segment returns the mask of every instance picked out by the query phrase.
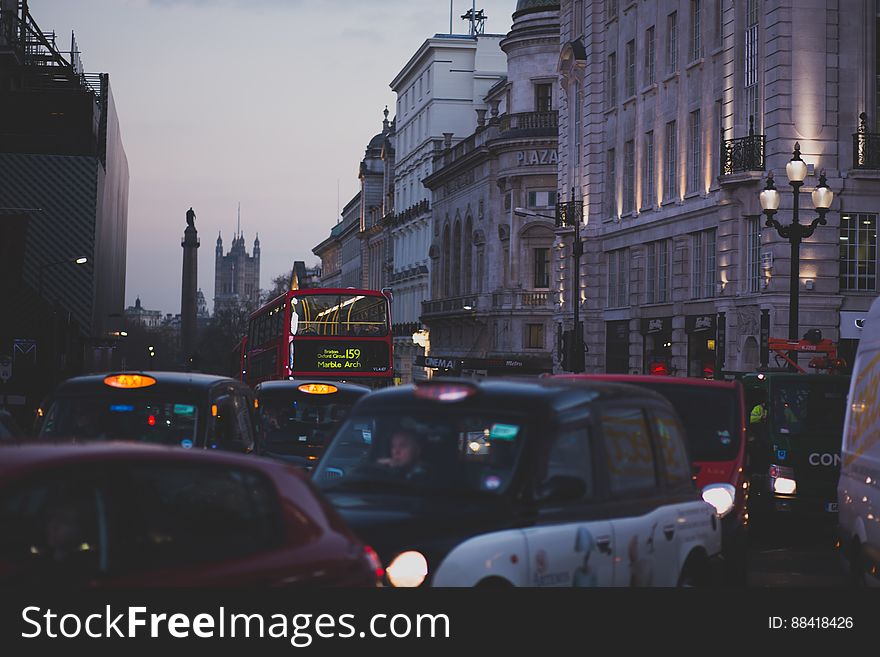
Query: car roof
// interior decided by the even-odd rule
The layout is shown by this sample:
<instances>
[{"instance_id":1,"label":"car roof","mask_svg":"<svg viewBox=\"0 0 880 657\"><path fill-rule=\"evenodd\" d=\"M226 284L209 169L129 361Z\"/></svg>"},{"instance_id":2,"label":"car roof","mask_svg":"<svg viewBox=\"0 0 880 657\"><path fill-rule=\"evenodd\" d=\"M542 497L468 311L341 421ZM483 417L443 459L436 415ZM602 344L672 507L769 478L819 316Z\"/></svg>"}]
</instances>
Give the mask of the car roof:
<instances>
[{"instance_id":1,"label":"car roof","mask_svg":"<svg viewBox=\"0 0 880 657\"><path fill-rule=\"evenodd\" d=\"M96 390L121 390L105 386L104 381L108 376L127 375L144 375L154 378L157 385L164 388L175 387L193 389L207 389L221 383L245 385L230 377L209 374L186 372L146 371L129 371L125 372L107 372L80 376L69 378L58 385L53 392L53 396L69 393L85 393ZM145 387L131 390L148 390L154 386Z\"/></svg>"},{"instance_id":2,"label":"car roof","mask_svg":"<svg viewBox=\"0 0 880 657\"><path fill-rule=\"evenodd\" d=\"M88 463L123 460L128 461L151 461L162 460L192 463L210 463L233 466L248 466L262 469L273 466L276 462L254 456L221 451L190 450L179 447L136 442L114 441L103 441L72 443L67 442L27 441L0 446L0 481L23 472L52 466L79 462Z\"/></svg>"},{"instance_id":3,"label":"car roof","mask_svg":"<svg viewBox=\"0 0 880 657\"><path fill-rule=\"evenodd\" d=\"M306 384L332 385L342 392L356 394L366 394L372 391L369 387L359 384L320 379L307 379L280 380L273 380L261 382L255 387L255 391L258 395L263 392L290 391L296 391L299 386Z\"/></svg>"},{"instance_id":4,"label":"car roof","mask_svg":"<svg viewBox=\"0 0 880 657\"><path fill-rule=\"evenodd\" d=\"M495 378L479 379L436 377L429 381L377 390L359 400L352 412L368 409L388 408L399 411L405 403L406 407L427 410L447 407L481 410L491 407L495 409L546 413L563 412L582 404L592 402L625 399L639 399L657 401L668 404L667 400L661 395L645 388L612 382L594 381L582 381L577 384L565 379L546 378L530 380ZM453 386L466 386L474 388L474 394L458 401L444 402L417 396L421 388L444 385Z\"/></svg>"},{"instance_id":5,"label":"car roof","mask_svg":"<svg viewBox=\"0 0 880 657\"><path fill-rule=\"evenodd\" d=\"M699 378L693 377L682 377L668 376L620 374L561 374L545 378L551 379L603 381L636 384L666 384L686 386L721 388L733 389L737 387L737 381L731 381Z\"/></svg>"}]
</instances>

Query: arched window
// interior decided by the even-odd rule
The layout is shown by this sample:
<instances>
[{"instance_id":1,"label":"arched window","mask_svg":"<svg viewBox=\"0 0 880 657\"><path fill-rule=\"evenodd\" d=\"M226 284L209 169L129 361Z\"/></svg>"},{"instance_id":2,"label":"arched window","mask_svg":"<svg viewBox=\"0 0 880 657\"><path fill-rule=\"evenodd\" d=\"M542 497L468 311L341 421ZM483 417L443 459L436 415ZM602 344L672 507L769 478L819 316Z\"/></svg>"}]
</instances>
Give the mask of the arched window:
<instances>
[{"instance_id":1,"label":"arched window","mask_svg":"<svg viewBox=\"0 0 880 657\"><path fill-rule=\"evenodd\" d=\"M451 296L457 296L461 294L461 283L462 277L461 258L462 252L461 225L461 221L456 221L453 230L452 259L452 264L450 272L450 278Z\"/></svg>"},{"instance_id":2,"label":"arched window","mask_svg":"<svg viewBox=\"0 0 880 657\"><path fill-rule=\"evenodd\" d=\"M440 296L445 297L451 296L450 285L450 271L451 267L450 258L450 230L447 223L443 229L441 265L441 273L442 287Z\"/></svg>"},{"instance_id":3,"label":"arched window","mask_svg":"<svg viewBox=\"0 0 880 657\"><path fill-rule=\"evenodd\" d=\"M463 268L462 272L463 278L463 290L464 294L470 294L473 289L473 280L472 261L473 247L472 238L473 232L472 221L472 217L468 216L466 220L463 245Z\"/></svg>"}]
</instances>

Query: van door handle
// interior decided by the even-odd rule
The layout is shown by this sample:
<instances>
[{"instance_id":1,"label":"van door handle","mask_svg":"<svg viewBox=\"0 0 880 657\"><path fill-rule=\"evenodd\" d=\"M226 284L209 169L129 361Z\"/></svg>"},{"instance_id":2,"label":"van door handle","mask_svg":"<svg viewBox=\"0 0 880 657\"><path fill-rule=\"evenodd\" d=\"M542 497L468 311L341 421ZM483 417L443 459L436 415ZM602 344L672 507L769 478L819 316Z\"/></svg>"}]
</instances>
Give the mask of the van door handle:
<instances>
[{"instance_id":1,"label":"van door handle","mask_svg":"<svg viewBox=\"0 0 880 657\"><path fill-rule=\"evenodd\" d=\"M611 540L610 536L601 536L596 539L596 545L599 551L604 554L611 554Z\"/></svg>"}]
</instances>

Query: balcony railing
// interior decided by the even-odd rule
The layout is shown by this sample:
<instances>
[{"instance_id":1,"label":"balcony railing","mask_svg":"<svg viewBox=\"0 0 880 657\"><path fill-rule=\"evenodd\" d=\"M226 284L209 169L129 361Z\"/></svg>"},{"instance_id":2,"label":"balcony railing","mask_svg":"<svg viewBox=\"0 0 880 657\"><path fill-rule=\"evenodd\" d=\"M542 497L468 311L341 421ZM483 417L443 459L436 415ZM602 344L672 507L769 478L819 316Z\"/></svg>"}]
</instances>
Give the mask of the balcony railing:
<instances>
[{"instance_id":1,"label":"balcony railing","mask_svg":"<svg viewBox=\"0 0 880 657\"><path fill-rule=\"evenodd\" d=\"M853 169L874 170L880 169L880 133L873 133L868 131L866 112L862 112L859 116L860 121L858 131L853 134Z\"/></svg>"},{"instance_id":2,"label":"balcony railing","mask_svg":"<svg viewBox=\"0 0 880 657\"><path fill-rule=\"evenodd\" d=\"M750 116L749 123L749 136L732 139L724 139L724 129L722 128L721 136L720 163L720 175L730 175L736 173L750 171L763 171L765 167L765 135L755 135L754 130L754 119Z\"/></svg>"},{"instance_id":3,"label":"balcony railing","mask_svg":"<svg viewBox=\"0 0 880 657\"><path fill-rule=\"evenodd\" d=\"M432 300L422 302L422 314L427 315L444 313L470 312L477 309L478 296L474 295L463 296Z\"/></svg>"},{"instance_id":4,"label":"balcony railing","mask_svg":"<svg viewBox=\"0 0 880 657\"><path fill-rule=\"evenodd\" d=\"M502 291L492 293L492 305L494 309L552 309L550 291Z\"/></svg>"},{"instance_id":5,"label":"balcony railing","mask_svg":"<svg viewBox=\"0 0 880 657\"><path fill-rule=\"evenodd\" d=\"M502 134L517 131L528 131L529 135L539 136L548 135L556 135L558 131L558 112L554 110L506 114L500 116L500 130Z\"/></svg>"}]
</instances>

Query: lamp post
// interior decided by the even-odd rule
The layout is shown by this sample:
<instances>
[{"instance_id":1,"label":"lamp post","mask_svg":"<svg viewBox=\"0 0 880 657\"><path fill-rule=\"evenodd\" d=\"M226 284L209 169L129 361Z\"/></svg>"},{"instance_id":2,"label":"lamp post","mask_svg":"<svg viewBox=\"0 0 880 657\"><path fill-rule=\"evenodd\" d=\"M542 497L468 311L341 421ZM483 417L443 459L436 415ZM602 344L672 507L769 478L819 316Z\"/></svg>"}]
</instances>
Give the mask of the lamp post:
<instances>
[{"instance_id":1,"label":"lamp post","mask_svg":"<svg viewBox=\"0 0 880 657\"><path fill-rule=\"evenodd\" d=\"M82 265L88 263L89 259L84 256L73 258L68 258L43 264L39 266L38 274L38 298L40 302L42 302L43 296L43 289L44 271L54 266L66 264Z\"/></svg>"},{"instance_id":2,"label":"lamp post","mask_svg":"<svg viewBox=\"0 0 880 657\"><path fill-rule=\"evenodd\" d=\"M774 218L780 204L780 194L775 187L772 171L768 173L765 189L760 192L760 203L766 218L766 227L774 228L781 237L789 240L791 249L789 318L788 323L788 340L798 341L799 265L799 249L801 241L812 236L817 226L826 224L825 215L830 208L833 198L833 193L827 185L824 169L820 172L819 183L811 194L813 205L818 215L810 224L800 224L799 219L799 192L807 173L807 165L801 158L799 143L795 143L792 159L786 164L786 174L793 191L792 222L784 226ZM790 352L789 357L789 370L796 371L797 352Z\"/></svg>"},{"instance_id":3,"label":"lamp post","mask_svg":"<svg viewBox=\"0 0 880 657\"><path fill-rule=\"evenodd\" d=\"M570 343L569 359L570 370L574 373L582 373L584 369L584 351L583 334L579 316L580 301L579 297L580 287L579 282L580 260L583 253L583 244L580 238L580 230L583 214L583 205L581 201L575 199L575 191L572 187L570 201L556 203L556 216L544 215L521 208L515 208L514 213L521 216L536 216L555 220L557 227L565 226L574 228L572 251L573 266L572 279L572 300L574 329Z\"/></svg>"}]
</instances>

